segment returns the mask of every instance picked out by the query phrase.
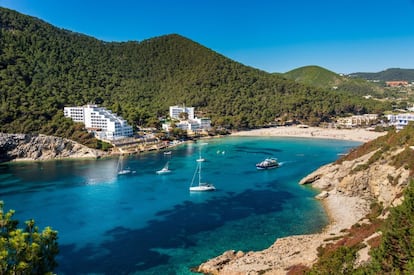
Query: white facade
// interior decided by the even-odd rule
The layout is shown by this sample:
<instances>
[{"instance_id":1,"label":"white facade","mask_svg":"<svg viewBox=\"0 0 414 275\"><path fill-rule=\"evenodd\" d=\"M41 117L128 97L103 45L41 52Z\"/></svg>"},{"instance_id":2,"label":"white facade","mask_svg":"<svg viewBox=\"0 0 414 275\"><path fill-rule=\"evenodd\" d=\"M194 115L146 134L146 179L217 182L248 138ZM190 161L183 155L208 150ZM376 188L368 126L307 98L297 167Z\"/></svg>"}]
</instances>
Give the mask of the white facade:
<instances>
[{"instance_id":1,"label":"white facade","mask_svg":"<svg viewBox=\"0 0 414 275\"><path fill-rule=\"evenodd\" d=\"M64 107L64 116L72 118L72 120L76 122L80 122L84 123L84 107Z\"/></svg>"},{"instance_id":2,"label":"white facade","mask_svg":"<svg viewBox=\"0 0 414 275\"><path fill-rule=\"evenodd\" d=\"M400 130L407 126L410 121L414 121L414 113L400 113L402 114L392 115L387 115L387 117L389 121L390 124L395 126L397 130Z\"/></svg>"},{"instance_id":3,"label":"white facade","mask_svg":"<svg viewBox=\"0 0 414 275\"><path fill-rule=\"evenodd\" d=\"M202 129L209 130L211 129L211 119L207 118L196 118L195 120L199 123L200 127L198 128Z\"/></svg>"},{"instance_id":4,"label":"white facade","mask_svg":"<svg viewBox=\"0 0 414 275\"><path fill-rule=\"evenodd\" d=\"M181 121L175 124L175 126L185 131L192 132L200 132L204 130L211 130L211 120L208 118L198 118L194 116L195 111L194 107L187 107L173 106L169 106L169 114L172 119L178 119ZM163 123L162 128L168 132L171 130L171 123ZM179 115L184 112L188 114L188 119L184 120L180 119Z\"/></svg>"},{"instance_id":5,"label":"white facade","mask_svg":"<svg viewBox=\"0 0 414 275\"><path fill-rule=\"evenodd\" d=\"M368 126L372 124L377 122L378 118L378 114L366 114L362 115L357 115L341 118L338 119L337 122L340 125L351 128L351 127L362 126Z\"/></svg>"},{"instance_id":6,"label":"white facade","mask_svg":"<svg viewBox=\"0 0 414 275\"><path fill-rule=\"evenodd\" d=\"M132 136L133 132L132 127L123 119L110 111L96 105L88 105L81 107L64 107L64 116L72 118L76 122L83 122L87 130L94 132L98 138L106 140L114 140Z\"/></svg>"},{"instance_id":7,"label":"white facade","mask_svg":"<svg viewBox=\"0 0 414 275\"><path fill-rule=\"evenodd\" d=\"M188 118L189 120L193 120L194 118L194 107L188 107L182 106L184 107L178 106L170 106L169 109L169 115L171 119L179 119L179 115L182 113L186 113L188 114Z\"/></svg>"},{"instance_id":8,"label":"white facade","mask_svg":"<svg viewBox=\"0 0 414 275\"><path fill-rule=\"evenodd\" d=\"M211 128L211 120L207 118L203 118L199 119L200 118L196 118L192 120L184 120L177 123L175 125L182 130L195 132L205 130L210 130ZM162 124L162 130L163 128L167 132L171 130L171 124L169 123L166 123Z\"/></svg>"},{"instance_id":9,"label":"white facade","mask_svg":"<svg viewBox=\"0 0 414 275\"><path fill-rule=\"evenodd\" d=\"M200 129L200 123L199 125L198 121L192 120L185 120L187 121L182 121L176 124L177 127L183 130L192 131L196 131Z\"/></svg>"}]
</instances>

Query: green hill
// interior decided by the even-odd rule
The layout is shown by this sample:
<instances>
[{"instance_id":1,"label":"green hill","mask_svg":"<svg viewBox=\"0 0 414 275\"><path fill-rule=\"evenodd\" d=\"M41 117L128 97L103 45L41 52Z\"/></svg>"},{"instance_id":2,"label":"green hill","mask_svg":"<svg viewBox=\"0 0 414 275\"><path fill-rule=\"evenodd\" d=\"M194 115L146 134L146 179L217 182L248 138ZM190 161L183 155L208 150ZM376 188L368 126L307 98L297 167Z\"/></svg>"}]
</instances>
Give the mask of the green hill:
<instances>
[{"instance_id":1,"label":"green hill","mask_svg":"<svg viewBox=\"0 0 414 275\"><path fill-rule=\"evenodd\" d=\"M359 72L350 74L351 77L357 77L369 80L377 80L382 82L389 81L396 81L401 80L405 81L414 82L414 69L391 68L386 70L374 73L366 72Z\"/></svg>"},{"instance_id":2,"label":"green hill","mask_svg":"<svg viewBox=\"0 0 414 275\"><path fill-rule=\"evenodd\" d=\"M343 77L333 72L321 67L317 66L304 66L306 67L301 67L290 71L284 74L285 77L292 79L300 83L306 84L312 86L323 88L327 88L331 87L336 86L342 82L343 82Z\"/></svg>"},{"instance_id":3,"label":"green hill","mask_svg":"<svg viewBox=\"0 0 414 275\"><path fill-rule=\"evenodd\" d=\"M19 133L37 132L67 137L73 134L69 128L71 122L63 118L63 107L70 105L81 105L92 102L102 105L123 116L134 126L144 124L156 124L157 118L168 113L168 105L184 104L193 106L207 116L211 117L213 124L233 128L249 128L262 126L280 117L316 123L328 120L332 116L348 113L369 112L381 112L385 106L344 93L340 93L302 85L281 76L270 74L233 61L195 42L176 34L163 36L138 42L110 43L80 34L57 28L41 20L0 7L0 131Z\"/></svg>"},{"instance_id":4,"label":"green hill","mask_svg":"<svg viewBox=\"0 0 414 275\"><path fill-rule=\"evenodd\" d=\"M367 95L380 96L384 92L382 88L361 78L351 78L347 76L340 75L321 67L317 66L307 66L295 69L284 74L284 76L288 78L296 81L300 83L320 88L331 90L335 90L349 93L362 96Z\"/></svg>"}]
</instances>

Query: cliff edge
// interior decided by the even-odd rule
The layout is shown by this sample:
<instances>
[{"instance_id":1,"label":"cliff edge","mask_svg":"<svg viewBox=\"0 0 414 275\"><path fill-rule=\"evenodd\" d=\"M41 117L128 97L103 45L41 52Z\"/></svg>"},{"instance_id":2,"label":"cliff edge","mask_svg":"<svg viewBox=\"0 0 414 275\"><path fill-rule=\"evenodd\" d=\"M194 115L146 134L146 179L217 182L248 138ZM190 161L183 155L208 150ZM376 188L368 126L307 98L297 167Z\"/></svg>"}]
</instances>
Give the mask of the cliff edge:
<instances>
[{"instance_id":1,"label":"cliff edge","mask_svg":"<svg viewBox=\"0 0 414 275\"><path fill-rule=\"evenodd\" d=\"M0 133L0 162L15 161L47 160L69 158L99 158L108 154L107 153L99 150L92 149L70 140L58 137L42 135L18 134L12 134Z\"/></svg>"}]
</instances>

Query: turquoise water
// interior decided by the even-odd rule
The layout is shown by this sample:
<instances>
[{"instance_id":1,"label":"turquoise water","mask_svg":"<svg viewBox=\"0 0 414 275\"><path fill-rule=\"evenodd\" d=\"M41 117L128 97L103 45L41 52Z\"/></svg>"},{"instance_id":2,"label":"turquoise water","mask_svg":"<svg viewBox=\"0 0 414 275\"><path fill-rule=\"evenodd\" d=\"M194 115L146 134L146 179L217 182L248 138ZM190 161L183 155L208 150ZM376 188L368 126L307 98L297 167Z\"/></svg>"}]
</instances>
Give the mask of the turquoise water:
<instances>
[{"instance_id":1,"label":"turquoise water","mask_svg":"<svg viewBox=\"0 0 414 275\"><path fill-rule=\"evenodd\" d=\"M135 173L117 176L118 159L37 162L0 165L0 199L4 201L6 209L16 209L15 218L21 221L33 218L41 229L49 225L59 232L58 274L192 274L188 269L229 249L248 251L265 249L279 237L295 234L311 233L320 230L327 222L326 214L320 204L313 198L317 192L309 187L297 185L300 179L317 168L338 158L338 154L345 153L356 146L357 142L330 140L247 137L225 137L181 145L173 149L171 155L155 152L132 156L124 160L124 168L129 167ZM215 185L218 191L203 193L192 193L188 191L196 166L200 149L204 158L202 176L204 180ZM269 156L277 157L282 167L264 171L257 171L254 165ZM156 171L162 168L168 160L172 173L157 176Z\"/></svg>"}]
</instances>

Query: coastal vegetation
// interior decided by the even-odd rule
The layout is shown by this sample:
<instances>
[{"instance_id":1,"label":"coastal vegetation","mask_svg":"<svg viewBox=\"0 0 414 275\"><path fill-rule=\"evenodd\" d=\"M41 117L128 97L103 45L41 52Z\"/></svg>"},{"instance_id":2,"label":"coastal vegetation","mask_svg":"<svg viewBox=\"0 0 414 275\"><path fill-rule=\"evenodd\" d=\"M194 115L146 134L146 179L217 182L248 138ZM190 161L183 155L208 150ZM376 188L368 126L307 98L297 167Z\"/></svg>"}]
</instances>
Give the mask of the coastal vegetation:
<instances>
[{"instance_id":1,"label":"coastal vegetation","mask_svg":"<svg viewBox=\"0 0 414 275\"><path fill-rule=\"evenodd\" d=\"M386 103L364 99L360 96L367 91L379 93L376 87L361 80L347 80L336 74L317 67L307 67L305 71L295 70L284 75L270 74L230 60L188 39L176 34L159 37L139 42L116 43L100 41L84 35L56 28L39 20L0 7L0 132L40 133L65 137L96 148L106 148L106 144L101 143L85 132L83 125L74 123L63 116L63 107L93 102L104 106L124 117L133 125L157 125L158 118L167 114L168 106L182 103L196 107L202 115L211 117L214 125L235 129L260 127L276 121L297 120L312 124L328 121L334 116L371 112L379 113L391 107ZM371 215L366 218L371 222L365 225L358 224L348 230L348 235L333 244L319 249L320 260L312 269L304 271L310 274L398 274L414 272L413 246L414 242L414 183L412 180L404 194L404 202L394 209L384 209L378 204L373 204ZM24 273L41 274L51 272L56 265L54 258L58 254L57 232L48 227L40 233L33 220L27 221L24 229L17 228L18 222L12 219L14 211L3 213L3 203L0 203L0 274ZM374 152L368 162L355 167L353 172L363 171L397 147L403 149L392 157L391 165L409 170L412 176L414 169L414 153L410 146L414 146L414 124L410 125L398 132L392 130L386 135L363 145L338 161L338 164ZM370 242L372 259L369 264L357 267L355 263L358 251L364 246L363 240L380 230L383 234ZM389 217L385 220L379 217L386 211L390 211ZM181 138L184 133L174 128L174 134ZM389 177L389 182L397 182L397 178Z\"/></svg>"},{"instance_id":2,"label":"coastal vegetation","mask_svg":"<svg viewBox=\"0 0 414 275\"><path fill-rule=\"evenodd\" d=\"M277 120L281 122L292 120L315 124L329 120L333 117L350 114L379 113L390 108L389 104L365 99L347 92L333 90L301 84L280 75L267 73L235 62L195 42L176 34L162 36L138 42L105 42L77 33L57 28L38 19L20 14L0 7L0 131L11 133L41 133L69 138L92 144L97 142L80 133L84 129L63 117L63 107L91 103L99 104L122 116L134 127L143 125L156 126L159 118L168 114L168 106L182 104L196 107L200 116L211 117L213 125L235 129L262 127Z\"/></svg>"},{"instance_id":3,"label":"coastal vegetation","mask_svg":"<svg viewBox=\"0 0 414 275\"><path fill-rule=\"evenodd\" d=\"M57 232L48 227L40 232L33 219L26 221L23 229L18 227L18 221L13 219L14 209L4 213L4 203L0 200L0 274L51 274L57 264L54 257L58 254Z\"/></svg>"},{"instance_id":4,"label":"coastal vegetation","mask_svg":"<svg viewBox=\"0 0 414 275\"><path fill-rule=\"evenodd\" d=\"M413 274L414 270L414 234L413 230L414 218L414 181L412 180L404 193L404 200L401 205L391 209L389 217L385 220L379 217L382 213L381 208L376 205L373 209L372 214L368 217L372 223L362 225L358 224L349 230L346 237L333 244L319 249L319 261L309 270L303 269L297 272L291 272L288 274ZM357 253L362 247L366 246L362 241L379 230L383 233L377 237L372 239L368 242L372 249L370 253L372 257L368 264L360 266L356 266Z\"/></svg>"},{"instance_id":5,"label":"coastal vegetation","mask_svg":"<svg viewBox=\"0 0 414 275\"><path fill-rule=\"evenodd\" d=\"M366 155L371 155L365 163L357 165L351 172L355 173L370 169L375 163L382 162L395 167L395 169L409 171L409 181L403 192L394 194L396 202L403 197L402 203L395 207L391 205L385 206L377 201L373 200L370 213L365 217L364 221L359 222L349 229L344 230L344 236L332 236L331 242L318 248L318 262L309 269L303 266L292 267L288 274L412 274L414 270L414 231L412 230L414 222L414 181L412 177L414 169L414 152L412 148L414 144L414 125L410 124L402 130L398 131L392 130L387 135L382 136L355 149L348 155L337 161L337 164L358 159ZM402 174L398 173L384 177L385 181L381 188L386 189L385 185L395 186L402 184L399 178ZM359 261L359 253L361 249L369 247L370 260ZM384 167L383 173L390 173Z\"/></svg>"},{"instance_id":6,"label":"coastal vegetation","mask_svg":"<svg viewBox=\"0 0 414 275\"><path fill-rule=\"evenodd\" d=\"M339 159L336 163L341 163L344 161L349 161L371 152L376 152L371 157L368 162L355 167L354 172L367 169L370 165L379 159L384 157L388 152L397 148L404 148L399 153L393 156L391 164L397 168L402 167L410 171L411 175L414 173L414 150L410 147L414 145L414 124L411 122L403 129L397 132L395 129L389 130L387 134L369 142L368 142L353 150L347 155Z\"/></svg>"}]
</instances>

